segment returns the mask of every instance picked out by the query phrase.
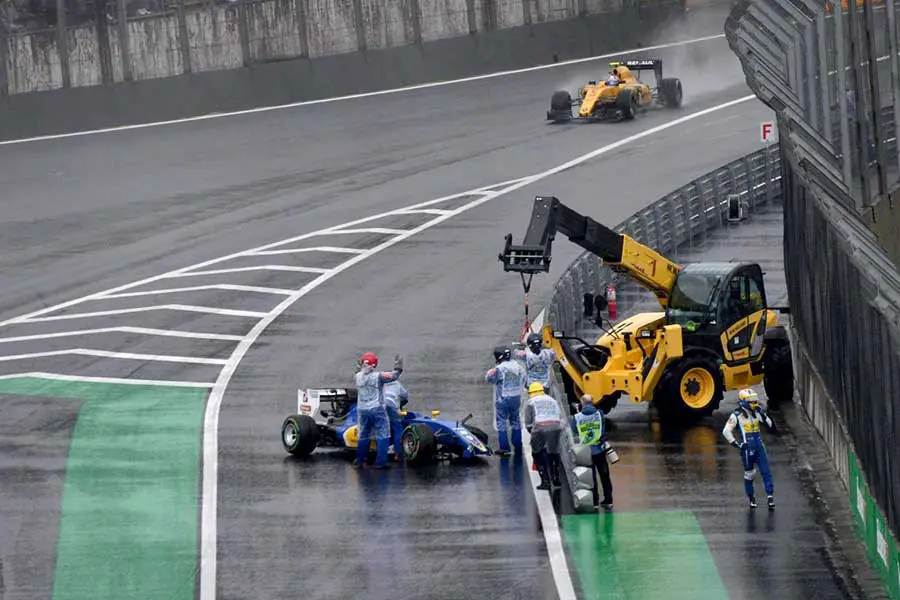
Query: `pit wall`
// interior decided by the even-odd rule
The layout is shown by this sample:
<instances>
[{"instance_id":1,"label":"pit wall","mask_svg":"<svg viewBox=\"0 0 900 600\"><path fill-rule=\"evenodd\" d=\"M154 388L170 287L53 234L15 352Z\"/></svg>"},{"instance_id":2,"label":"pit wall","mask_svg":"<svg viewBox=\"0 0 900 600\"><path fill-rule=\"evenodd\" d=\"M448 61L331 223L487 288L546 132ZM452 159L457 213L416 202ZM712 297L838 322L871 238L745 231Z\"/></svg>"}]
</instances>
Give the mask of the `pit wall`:
<instances>
[{"instance_id":1,"label":"pit wall","mask_svg":"<svg viewBox=\"0 0 900 600\"><path fill-rule=\"evenodd\" d=\"M172 119L343 95L551 63L651 43L660 25L682 19L686 6L679 0L242 0L230 5L209 4L136 19L97 18L88 24L66 28L64 18L55 30L10 34L4 33L0 17L0 140ZM715 0L713 7L723 16L730 2Z\"/></svg>"},{"instance_id":2,"label":"pit wall","mask_svg":"<svg viewBox=\"0 0 900 600\"><path fill-rule=\"evenodd\" d=\"M785 269L792 316L791 331L800 402L828 446L833 461L847 489L850 506L871 561L891 599L900 600L900 558L897 541L900 536L900 464L895 441L900 433L900 273L888 250L900 248L892 199L900 184L900 160L897 149L900 97L900 61L898 57L897 1L849 3L847 11L834 9L829 3L810 0L739 0L726 22L726 37L741 62L749 86L776 114L782 158Z\"/></svg>"}]
</instances>

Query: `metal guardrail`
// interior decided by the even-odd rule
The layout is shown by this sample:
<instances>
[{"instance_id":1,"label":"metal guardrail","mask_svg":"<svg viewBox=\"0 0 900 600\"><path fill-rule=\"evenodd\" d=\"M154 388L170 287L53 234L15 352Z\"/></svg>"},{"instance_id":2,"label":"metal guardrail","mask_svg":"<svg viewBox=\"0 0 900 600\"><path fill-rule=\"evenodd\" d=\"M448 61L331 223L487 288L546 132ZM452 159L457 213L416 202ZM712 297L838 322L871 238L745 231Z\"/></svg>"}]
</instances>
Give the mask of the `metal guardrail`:
<instances>
[{"instance_id":1,"label":"metal guardrail","mask_svg":"<svg viewBox=\"0 0 900 600\"><path fill-rule=\"evenodd\" d=\"M779 145L771 145L725 165L668 194L618 225L614 230L624 233L666 255L674 255L679 248L705 242L708 232L727 224L728 195L738 194L751 214L757 206L781 197L781 159ZM583 316L583 294L600 292L617 277L596 255L584 251L563 273L545 311L545 322L551 324L555 330L581 331L589 321ZM590 488L590 458L576 441L571 429L567 428L562 437L562 459L568 481L577 509L590 508L592 502ZM551 391L564 415L569 415L568 402L559 374L554 372Z\"/></svg>"}]
</instances>

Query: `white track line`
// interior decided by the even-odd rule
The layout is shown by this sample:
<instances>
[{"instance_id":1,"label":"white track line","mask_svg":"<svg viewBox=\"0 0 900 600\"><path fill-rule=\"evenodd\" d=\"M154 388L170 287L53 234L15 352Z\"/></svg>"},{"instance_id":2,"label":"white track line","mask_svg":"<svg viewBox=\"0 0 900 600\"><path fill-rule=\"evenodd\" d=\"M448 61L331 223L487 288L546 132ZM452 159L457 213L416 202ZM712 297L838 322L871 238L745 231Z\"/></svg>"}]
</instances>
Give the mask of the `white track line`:
<instances>
[{"instance_id":1,"label":"white track line","mask_svg":"<svg viewBox=\"0 0 900 600\"><path fill-rule=\"evenodd\" d=\"M361 254L365 252L365 249L359 249L328 246L319 246L321 247L298 248L274 250L252 252L248 252L245 256L260 256L279 255L299 253L314 252L340 253L349 254Z\"/></svg>"},{"instance_id":2,"label":"white track line","mask_svg":"<svg viewBox=\"0 0 900 600\"><path fill-rule=\"evenodd\" d=\"M48 339L112 333L128 333L192 339L197 339L231 341L240 341L244 336L160 329L128 326L114 327L68 331L0 338L0 344L4 343L19 342Z\"/></svg>"},{"instance_id":3,"label":"white track line","mask_svg":"<svg viewBox=\"0 0 900 600\"><path fill-rule=\"evenodd\" d=\"M222 263L237 258L242 257L249 253L268 250L310 239L339 229L380 220L397 215L399 211L431 206L465 197L477 195L469 192L452 194L413 205L362 218L325 229L303 234L247 250L212 259L176 270L119 286L38 310L0 322L0 328L20 323L38 321L37 317L99 299L131 289L142 287L166 279L176 278L199 269ZM529 178L519 178L509 183L518 182Z\"/></svg>"},{"instance_id":4,"label":"white track line","mask_svg":"<svg viewBox=\"0 0 900 600\"><path fill-rule=\"evenodd\" d=\"M36 378L63 381L100 383L109 384L120 384L142 386L159 386L176 387L199 388L211 388L213 383L177 381L114 378L110 377L95 377L42 372L27 372L8 375L0 375L0 380L9 380L25 378Z\"/></svg>"},{"instance_id":5,"label":"white track line","mask_svg":"<svg viewBox=\"0 0 900 600\"><path fill-rule=\"evenodd\" d=\"M196 357L189 357L169 355L163 355L145 354L77 348L73 349L0 356L0 362L5 362L38 358L73 355L134 360L196 364L221 365L227 364L227 360Z\"/></svg>"},{"instance_id":6,"label":"white track line","mask_svg":"<svg viewBox=\"0 0 900 600\"><path fill-rule=\"evenodd\" d=\"M102 134L211 120L314 105L368 98L478 81L506 76L557 68L636 53L642 53L706 42L724 38L723 34L709 36L674 42L670 42L641 48L628 49L590 57L570 60L527 68L504 71L457 79L420 84L385 90L347 95L343 96L221 113L210 114L186 118L61 134L50 135L4 141L0 141L0 146Z\"/></svg>"},{"instance_id":7,"label":"white track line","mask_svg":"<svg viewBox=\"0 0 900 600\"><path fill-rule=\"evenodd\" d=\"M424 214L443 215L448 214L452 211L440 209L412 209L398 212L398 214L411 215L420 214Z\"/></svg>"},{"instance_id":8,"label":"white track line","mask_svg":"<svg viewBox=\"0 0 900 600\"><path fill-rule=\"evenodd\" d=\"M164 294L210 290L221 289L219 290L238 291L278 295L290 295L297 290L293 290L265 287L230 284L212 284L198 286L175 288L169 288L137 292L122 293L106 295L99 297L102 299L107 299L148 296Z\"/></svg>"},{"instance_id":9,"label":"white track line","mask_svg":"<svg viewBox=\"0 0 900 600\"><path fill-rule=\"evenodd\" d=\"M230 316L237 316L263 318L267 313L263 312L237 310L176 304L163 305L82 313L44 317L24 317L14 322L21 323L29 323L76 319L93 317L166 310L192 312Z\"/></svg>"},{"instance_id":10,"label":"white track line","mask_svg":"<svg viewBox=\"0 0 900 600\"><path fill-rule=\"evenodd\" d=\"M320 235L353 234L372 234L403 235L408 233L408 230L402 230L387 228L362 228L358 229L335 229L318 234Z\"/></svg>"},{"instance_id":11,"label":"white track line","mask_svg":"<svg viewBox=\"0 0 900 600\"><path fill-rule=\"evenodd\" d=\"M245 272L262 271L266 270L311 273L320 274L328 272L329 269L310 267L283 265L261 265L263 266L242 267L200 271L188 271L170 275L172 278L196 276L201 276Z\"/></svg>"},{"instance_id":12,"label":"white track line","mask_svg":"<svg viewBox=\"0 0 900 600\"><path fill-rule=\"evenodd\" d=\"M237 367L256 340L277 317L303 297L340 273L376 254L453 217L536 182L560 173L621 147L671 128L751 100L756 100L756 95L748 95L738 99L692 113L619 140L550 169L518 180L514 183L498 190L484 193L481 197L380 244L349 260L305 285L295 294L287 298L254 326L245 339L238 344L219 376L209 396L204 419L201 527L200 589L199 600L213 600L216 595L218 445L218 428L219 412L226 389ZM554 576L565 591L565 582L571 585L571 577L565 564L559 565L558 559L554 564ZM547 539L548 547L552 545L551 557L563 552L560 540ZM430 205L438 201L431 201L391 212ZM343 224L344 229L352 224Z\"/></svg>"}]
</instances>

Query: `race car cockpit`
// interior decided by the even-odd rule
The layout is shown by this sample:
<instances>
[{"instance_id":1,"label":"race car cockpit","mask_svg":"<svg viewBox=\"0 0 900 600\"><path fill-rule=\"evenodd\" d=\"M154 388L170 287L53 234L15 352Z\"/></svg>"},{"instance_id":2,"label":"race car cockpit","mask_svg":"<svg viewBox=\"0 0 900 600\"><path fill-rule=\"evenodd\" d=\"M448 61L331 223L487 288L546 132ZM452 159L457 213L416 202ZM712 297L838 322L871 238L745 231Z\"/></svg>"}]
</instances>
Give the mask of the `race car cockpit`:
<instances>
[{"instance_id":1,"label":"race car cockpit","mask_svg":"<svg viewBox=\"0 0 900 600\"><path fill-rule=\"evenodd\" d=\"M357 390L353 389L331 389L331 390L319 390L320 414L331 422L340 422L346 419L352 407L357 404L358 396ZM327 402L330 407L327 409L322 406Z\"/></svg>"}]
</instances>

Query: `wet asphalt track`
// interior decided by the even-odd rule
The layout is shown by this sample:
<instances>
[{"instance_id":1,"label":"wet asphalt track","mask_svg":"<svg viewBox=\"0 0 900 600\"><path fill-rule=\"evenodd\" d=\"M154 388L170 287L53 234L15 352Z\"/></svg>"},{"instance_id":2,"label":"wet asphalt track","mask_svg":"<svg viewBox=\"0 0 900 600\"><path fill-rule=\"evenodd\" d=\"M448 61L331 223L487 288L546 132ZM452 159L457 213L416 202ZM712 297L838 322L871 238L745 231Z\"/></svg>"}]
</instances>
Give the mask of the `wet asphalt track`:
<instances>
[{"instance_id":1,"label":"wet asphalt track","mask_svg":"<svg viewBox=\"0 0 900 600\"><path fill-rule=\"evenodd\" d=\"M795 454L782 408L770 411L781 434L764 431L776 499L776 511L765 510L765 495L760 474L755 478L755 489L761 508L749 511L743 485L743 470L738 452L726 443L721 433L730 411L737 407L736 393L728 392L719 411L696 425L678 428L660 423L657 414L645 406L622 402L609 417L610 436L622 459L612 469L616 512L691 511L699 524L730 600L758 598L810 598L833 600L848 598L840 580L835 575L825 537L810 509L809 493L797 472L806 462ZM768 303L774 307L788 304L782 252L783 221L781 203L759 207L747 221L715 231L705 240L696 240L693 248L684 247L672 257L679 262L743 260L757 262L763 267ZM620 287L620 320L637 312L659 310L655 297L631 283ZM716 585L707 581L697 583L699 596ZM599 330L587 329L581 333L588 339L599 337ZM660 552L647 545L648 557ZM808 447L803 452L817 452L818 448ZM758 393L765 400L765 391L759 386Z\"/></svg>"},{"instance_id":2,"label":"wet asphalt track","mask_svg":"<svg viewBox=\"0 0 900 600\"><path fill-rule=\"evenodd\" d=\"M322 453L303 463L285 457L277 434L281 420L294 408L297 387L346 384L358 353L372 349L386 359L397 352L404 354L413 407L460 417L474 412L474 423L491 431L490 389L482 382L494 344L514 338L522 323L519 279L503 273L496 259L506 232L522 237L534 194L556 194L568 204L613 225L682 183L758 147L758 123L771 115L755 100L636 142L603 157L493 201L401 243L326 283L282 315L244 358L225 396L220 417L218 598L334 598L363 593L367 598L553 598L555 592L527 475L494 459L476 467L356 474L341 458ZM387 210L538 172L674 117L665 111L644 115L632 123L550 126L541 121L552 89L571 87L597 73L582 65L449 87L193 124L0 148L0 183L4 190L4 221L0 226L0 317L7 318L96 291L247 248ZM13 448L0 471L0 510L9 535L0 536L0 553L20 557L4 575L9 594L31 590L27 597L48 597L55 540L53 519L40 520L22 498L57 495L66 447L59 442L55 456L43 456L28 448L45 433L66 429L67 417L48 423L40 414L42 403L4 401L0 406L0 446ZM681 76L686 87L685 113L749 94L739 68L724 40L689 49L655 53L667 60L667 72ZM647 461L692 504L699 504L720 526L721 544L745 544L739 484L736 471L714 475L724 498L685 482L674 465L647 448ZM0 372L59 369L93 375L208 378L214 367L128 363L96 358L46 358L0 364ZM161 340L146 342L128 334L115 334L114 349L227 356L217 344ZM145 327L240 328L227 317L144 314L134 323ZM539 307L578 248L559 242L551 275L536 279L531 302ZM816 554L781 565L775 585L784 590L822 566ZM723 565L733 589L761 577L737 557ZM262 311L249 297L206 294L191 301ZM239 282L278 287L298 286L295 274L256 273ZM801 500L786 500L779 517L809 531ZM63 342L47 340L17 353L58 349ZM22 464L27 466L40 493L22 487ZM91 319L92 328L121 323L121 317ZM45 323L13 328L16 334L48 330ZM783 545L796 543L790 534L778 529Z\"/></svg>"}]
</instances>

